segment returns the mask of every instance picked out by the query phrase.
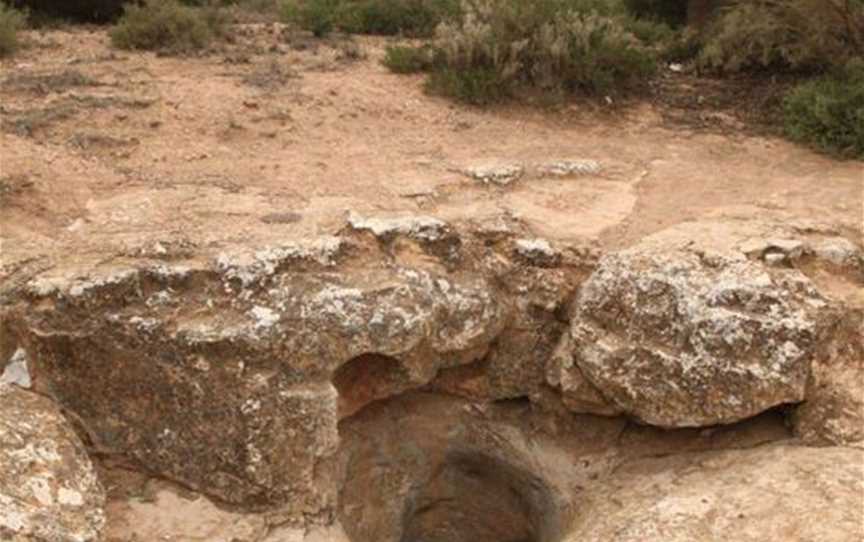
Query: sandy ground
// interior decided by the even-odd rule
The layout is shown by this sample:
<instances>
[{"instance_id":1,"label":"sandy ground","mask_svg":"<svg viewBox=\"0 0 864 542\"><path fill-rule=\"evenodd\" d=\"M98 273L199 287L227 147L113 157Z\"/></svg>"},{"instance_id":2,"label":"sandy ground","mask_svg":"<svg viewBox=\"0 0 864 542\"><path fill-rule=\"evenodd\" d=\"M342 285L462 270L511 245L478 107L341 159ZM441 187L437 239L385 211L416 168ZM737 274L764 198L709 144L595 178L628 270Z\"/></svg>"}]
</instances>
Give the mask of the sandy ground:
<instances>
[{"instance_id":1,"label":"sandy ground","mask_svg":"<svg viewBox=\"0 0 864 542\"><path fill-rule=\"evenodd\" d=\"M593 241L607 247L623 245L677 222L715 214L787 214L817 218L847 229L861 230L864 171L861 162L840 162L779 139L745 135L719 114L716 129L697 129L669 122L658 105L638 104L609 111L579 103L552 111L510 107L482 111L423 94L422 77L392 75L380 63L386 41L369 37L356 40L364 58L353 58L354 48L336 40L324 44L289 35L275 24L240 26L236 42L200 58L180 58L112 50L103 28L72 29L30 33L31 47L2 63L0 157L0 247L6 277L23 267L146 256L181 257L212 253L237 245L265 245L296 237L336 232L343 227L348 210L366 214L425 213L456 221L506 215L519 218L535 235L565 241ZM601 173L566 179L532 176L506 187L485 186L459 172L464 167L494 163L537 163L560 159L589 159L601 163Z\"/></svg>"}]
</instances>

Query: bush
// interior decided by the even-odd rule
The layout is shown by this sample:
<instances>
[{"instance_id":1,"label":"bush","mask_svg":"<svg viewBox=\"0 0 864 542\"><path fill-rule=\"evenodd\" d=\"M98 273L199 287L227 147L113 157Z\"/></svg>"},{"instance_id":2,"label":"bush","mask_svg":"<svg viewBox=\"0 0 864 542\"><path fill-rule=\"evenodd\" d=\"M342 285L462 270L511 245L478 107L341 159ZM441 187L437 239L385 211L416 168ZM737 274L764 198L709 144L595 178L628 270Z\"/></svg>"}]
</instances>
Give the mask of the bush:
<instances>
[{"instance_id":1,"label":"bush","mask_svg":"<svg viewBox=\"0 0 864 542\"><path fill-rule=\"evenodd\" d=\"M114 45L123 49L168 50L179 52L185 52L206 47L213 38L224 34L225 18L221 16L216 7L199 9L183 6L175 0L148 0L142 5L128 4L124 14L109 34Z\"/></svg>"},{"instance_id":2,"label":"bush","mask_svg":"<svg viewBox=\"0 0 864 542\"><path fill-rule=\"evenodd\" d=\"M783 102L784 132L792 139L832 153L864 159L864 60L854 61L841 73L806 82L798 86L787 95Z\"/></svg>"},{"instance_id":3,"label":"bush","mask_svg":"<svg viewBox=\"0 0 864 542\"><path fill-rule=\"evenodd\" d=\"M387 46L385 56L382 63L394 73L415 73L428 70L432 65L431 50L427 47Z\"/></svg>"},{"instance_id":4,"label":"bush","mask_svg":"<svg viewBox=\"0 0 864 542\"><path fill-rule=\"evenodd\" d=\"M624 0L623 4L629 12L639 19L651 20L663 23L673 28L683 26L687 21L687 2L683 0Z\"/></svg>"},{"instance_id":5,"label":"bush","mask_svg":"<svg viewBox=\"0 0 864 542\"><path fill-rule=\"evenodd\" d=\"M122 15L124 5L128 0L78 0L72 1L50 0L14 0L14 4L19 7L28 9L35 18L60 18L83 22L91 22L102 23L115 20Z\"/></svg>"},{"instance_id":6,"label":"bush","mask_svg":"<svg viewBox=\"0 0 864 542\"><path fill-rule=\"evenodd\" d=\"M462 5L463 17L458 20L441 24L436 32L435 51L435 66L428 85L430 91L447 95L472 103L487 103L511 95L520 89L538 89L545 93L554 94L574 92L605 93L629 87L654 73L657 65L653 53L625 28L627 21L614 13L608 2L567 0L537 0L530 2L515 0L465 0Z\"/></svg>"},{"instance_id":7,"label":"bush","mask_svg":"<svg viewBox=\"0 0 864 542\"><path fill-rule=\"evenodd\" d=\"M289 0L282 3L282 18L285 22L296 24L302 29L310 31L317 37L322 37L331 32L335 26L336 14L340 4L340 0Z\"/></svg>"},{"instance_id":8,"label":"bush","mask_svg":"<svg viewBox=\"0 0 864 542\"><path fill-rule=\"evenodd\" d=\"M699 57L699 64L704 68L730 72L762 68L813 71L842 66L852 58L864 54L864 0L738 0L720 14L708 28L704 46Z\"/></svg>"},{"instance_id":9,"label":"bush","mask_svg":"<svg viewBox=\"0 0 864 542\"><path fill-rule=\"evenodd\" d=\"M387 35L402 34L417 37L432 36L435 28L441 21L454 16L458 13L458 0L285 0L282 5L283 19L287 22L294 23L320 37L328 33L337 27L349 33L357 33Z\"/></svg>"},{"instance_id":10,"label":"bush","mask_svg":"<svg viewBox=\"0 0 864 542\"><path fill-rule=\"evenodd\" d=\"M350 0L342 3L338 16L339 26L348 32L357 33L388 35L402 34L415 37L425 37L433 35L437 25L443 21L457 16L459 11L459 0Z\"/></svg>"},{"instance_id":11,"label":"bush","mask_svg":"<svg viewBox=\"0 0 864 542\"><path fill-rule=\"evenodd\" d=\"M26 15L0 1L0 56L5 56L10 54L16 50L18 46L18 32L24 25Z\"/></svg>"}]
</instances>

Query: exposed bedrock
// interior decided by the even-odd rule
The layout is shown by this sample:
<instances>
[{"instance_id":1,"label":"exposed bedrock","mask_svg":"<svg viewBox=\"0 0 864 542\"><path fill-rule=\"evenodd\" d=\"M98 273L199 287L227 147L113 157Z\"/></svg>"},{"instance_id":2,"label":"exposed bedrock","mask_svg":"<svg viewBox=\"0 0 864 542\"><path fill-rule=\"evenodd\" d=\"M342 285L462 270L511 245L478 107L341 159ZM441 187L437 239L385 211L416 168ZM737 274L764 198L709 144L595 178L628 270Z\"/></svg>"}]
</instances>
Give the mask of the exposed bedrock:
<instances>
[{"instance_id":1,"label":"exposed bedrock","mask_svg":"<svg viewBox=\"0 0 864 542\"><path fill-rule=\"evenodd\" d=\"M840 443L861 440L859 392L845 375L862 374L861 348L847 345L860 326L862 271L860 247L829 228L789 223L718 221L687 224L662 232L624 250L604 255L582 246L558 246L515 229L449 224L430 217L352 217L341 234L252 252L217 254L208 260L152 261L53 269L31 279L23 290L6 294L6 324L27 354L33 389L57 400L93 451L121 457L144 469L246 509L280 509L283 518L331 520L342 488L339 421L357 418L381 401L414 390L432 391L451 400L480 406L502 400L525 401L565 417L579 412L670 428L712 426L740 421L781 405L802 405L792 417L797 433L810 442ZM468 433L448 444L424 483L411 488L411 507L398 509L400 525L417 540L446 527L445 513L418 511L475 486L490 496L515 491L516 496L500 505L507 519L458 536L490 541L505 524L516 540L550 540L566 512L551 518L539 512L567 493L522 462L522 452L496 457L492 446L468 445ZM483 515L491 509L456 503L449 508Z\"/></svg>"}]
</instances>

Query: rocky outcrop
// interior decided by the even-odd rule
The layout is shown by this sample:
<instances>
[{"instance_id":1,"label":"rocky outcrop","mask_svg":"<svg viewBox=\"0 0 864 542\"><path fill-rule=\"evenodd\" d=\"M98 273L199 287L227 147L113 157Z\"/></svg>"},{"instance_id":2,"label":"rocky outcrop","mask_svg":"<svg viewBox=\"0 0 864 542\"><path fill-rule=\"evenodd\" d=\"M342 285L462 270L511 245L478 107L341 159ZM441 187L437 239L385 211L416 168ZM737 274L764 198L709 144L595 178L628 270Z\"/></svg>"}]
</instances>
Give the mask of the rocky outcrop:
<instances>
[{"instance_id":1,"label":"rocky outcrop","mask_svg":"<svg viewBox=\"0 0 864 542\"><path fill-rule=\"evenodd\" d=\"M282 517L326 522L338 507L340 432L375 403L419 388L482 405L498 402L529 403L564 417L577 413L632 417L646 424L668 428L731 424L784 404L802 404L792 422L807 441L844 442L857 439L853 376L860 366L859 350L847 346L857 324L843 316L855 305L845 293L861 284L858 247L832 232L813 227L720 221L684 224L598 259L596 248L553 243L518 228L466 229L432 217L399 215L370 217L351 214L339 234L258 250L214 254L211 260L137 261L127 267L58 268L38 275L10 305L8 322L27 357L33 390L54 398L73 418L89 444L103 455L119 454L139 467L251 512L278 509ZM475 470L472 461L442 463L458 478ZM525 482L522 465L494 483ZM528 517L511 505L515 526Z\"/></svg>"},{"instance_id":2,"label":"rocky outcrop","mask_svg":"<svg viewBox=\"0 0 864 542\"><path fill-rule=\"evenodd\" d=\"M105 522L103 510L105 495L82 444L54 404L47 399L5 384L0 384L0 539L24 542L85 542L98 540Z\"/></svg>"},{"instance_id":3,"label":"rocky outcrop","mask_svg":"<svg viewBox=\"0 0 864 542\"><path fill-rule=\"evenodd\" d=\"M163 264L126 270L92 271L78 278L43 277L29 285L30 308L22 324L22 341L34 359L33 383L76 414L94 447L102 452L124 454L146 467L225 501L252 507L285 505L291 514L317 514L331 506L334 489L324 465L337 448L337 418L351 414L368 402L430 381L439 369L481 358L503 325L505 309L483 278L473 275L445 275L420 269L381 267L336 274L327 270L341 243L322 240L304 246L284 247L251 255L220 256L213 265L167 267ZM381 373L371 358L393 360ZM372 382L372 389L361 390L363 381ZM302 271L286 271L292 264Z\"/></svg>"},{"instance_id":4,"label":"rocky outcrop","mask_svg":"<svg viewBox=\"0 0 864 542\"><path fill-rule=\"evenodd\" d=\"M752 449L680 455L666 458L635 461L624 466L611 478L585 496L577 527L564 538L565 542L717 542L721 541L758 542L768 540L853 542L864 536L862 520L862 500L864 493L864 476L861 469L864 454L861 450L838 448L809 448L776 444Z\"/></svg>"}]
</instances>

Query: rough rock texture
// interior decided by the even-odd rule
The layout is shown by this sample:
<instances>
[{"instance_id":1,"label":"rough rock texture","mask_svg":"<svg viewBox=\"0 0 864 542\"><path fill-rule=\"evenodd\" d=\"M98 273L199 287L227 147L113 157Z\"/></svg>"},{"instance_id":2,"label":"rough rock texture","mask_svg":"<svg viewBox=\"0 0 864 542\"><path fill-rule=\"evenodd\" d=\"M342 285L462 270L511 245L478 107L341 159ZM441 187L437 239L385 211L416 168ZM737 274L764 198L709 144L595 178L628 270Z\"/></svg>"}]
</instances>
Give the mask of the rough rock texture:
<instances>
[{"instance_id":1,"label":"rough rock texture","mask_svg":"<svg viewBox=\"0 0 864 542\"><path fill-rule=\"evenodd\" d=\"M807 400L796 409L792 419L796 434L809 443L816 444L845 444L864 441L864 309L846 311L836 324L828 330L833 339L823 342L814 360L807 392Z\"/></svg>"},{"instance_id":2,"label":"rough rock texture","mask_svg":"<svg viewBox=\"0 0 864 542\"><path fill-rule=\"evenodd\" d=\"M577 363L583 374L617 407L649 424L671 427L711 425L742 420L774 406L802 401L819 330L820 315L828 303L805 275L795 269L771 267L748 258L741 250L710 250L693 237L686 246L675 245L681 238L665 233L631 248L605 257L579 293L572 330Z\"/></svg>"},{"instance_id":3,"label":"rough rock texture","mask_svg":"<svg viewBox=\"0 0 864 542\"><path fill-rule=\"evenodd\" d=\"M334 487L323 464L337 450L337 417L351 414L367 402L430 381L439 369L480 358L503 324L503 308L482 278L471 275L444 275L417 269L387 267L336 274L326 270L340 244L324 239L305 246L288 246L247 256L220 256L213 266L161 265L102 273L93 271L79 277L43 277L29 285L30 309L21 339L35 360L33 375L36 387L54 397L77 416L94 446L105 453L123 453L147 467L228 502L254 506L284 504L293 514L319 514L332 503ZM379 369L370 359L394 360L371 390L361 389L365 374ZM285 272L287 265L309 271Z\"/></svg>"},{"instance_id":4,"label":"rough rock texture","mask_svg":"<svg viewBox=\"0 0 864 542\"><path fill-rule=\"evenodd\" d=\"M0 384L0 540L52 542L81 542L98 540L105 521L103 510L105 495L82 444L54 404L47 399L5 384Z\"/></svg>"},{"instance_id":5,"label":"rough rock texture","mask_svg":"<svg viewBox=\"0 0 864 542\"><path fill-rule=\"evenodd\" d=\"M57 399L93 448L250 512L277 511L284 520L328 522L334 515L343 485L339 450L354 419L387 398L420 389L487 405L494 402L531 404L565 418L575 413L631 416L662 427L704 426L738 421L785 403L806 401L795 419L800 434L832 442L850 440L856 420L849 406L856 390L820 371L819 366L858 367L855 351L843 346L855 332L844 319L859 289L858 246L819 226L721 221L687 224L655 235L630 248L599 258L596 247L540 239L511 221L454 224L426 216L350 214L338 234L252 251L215 253L208 259L186 255L171 261L133 259L131 263L56 268L41 273L12 296L9 325L28 357L34 390ZM448 426L466 453L433 461L444 473L411 483L414 498L433 502L457 485L470 494L472 471L491 482L491 496L507 485L532 486L535 469L520 459L493 457L487 448L464 448L458 427ZM505 502L514 534L523 528L536 532L536 508L527 510ZM477 466L479 454L501 467L491 472ZM489 529L463 535L476 539L498 537ZM389 530L405 510L392 511ZM430 532L429 524L419 520L417 530Z\"/></svg>"},{"instance_id":6,"label":"rough rock texture","mask_svg":"<svg viewBox=\"0 0 864 542\"><path fill-rule=\"evenodd\" d=\"M680 455L666 458L635 461L624 466L611 478L586 495L576 528L564 538L565 542L733 542L791 541L854 542L864 538L864 474L861 467L864 462L864 451L846 448L810 448L776 444L752 449Z\"/></svg>"}]
</instances>

